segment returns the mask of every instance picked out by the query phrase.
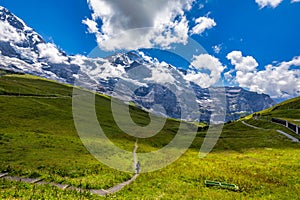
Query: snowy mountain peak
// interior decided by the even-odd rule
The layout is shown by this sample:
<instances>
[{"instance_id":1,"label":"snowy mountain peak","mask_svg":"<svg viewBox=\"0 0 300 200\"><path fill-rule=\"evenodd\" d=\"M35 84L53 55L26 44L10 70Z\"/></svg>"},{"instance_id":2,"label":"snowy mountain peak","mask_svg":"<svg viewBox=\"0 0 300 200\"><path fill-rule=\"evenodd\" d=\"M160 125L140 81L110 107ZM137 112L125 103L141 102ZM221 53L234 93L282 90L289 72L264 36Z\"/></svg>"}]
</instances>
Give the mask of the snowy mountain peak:
<instances>
[{"instance_id":1,"label":"snowy mountain peak","mask_svg":"<svg viewBox=\"0 0 300 200\"><path fill-rule=\"evenodd\" d=\"M13 14L7 9L3 7L0 7L0 20L4 22L6 21L7 22L12 26L18 30L23 31L33 31L32 28L28 27L23 20L19 18Z\"/></svg>"},{"instance_id":2,"label":"snowy mountain peak","mask_svg":"<svg viewBox=\"0 0 300 200\"><path fill-rule=\"evenodd\" d=\"M118 53L106 58L89 58L81 55L73 56L69 56L57 48L55 44L45 42L42 37L20 19L7 10L6 8L0 7L0 68L7 70L31 74L66 83L75 84L78 80L86 83L80 86L119 98L125 101L133 101L138 105L148 110L152 109L153 105L159 104L163 106L166 112L165 115L169 117L180 118L182 113L189 109L188 107L180 107L176 98L178 95L184 96L186 91L194 93L201 116L200 120L208 122L213 111L213 100L209 93L209 89L204 89L187 78L188 71L181 70L169 64L150 57L139 51L132 51L125 53ZM255 112L264 109L275 104L269 96L252 93L241 88L234 87L225 89L227 99L224 103L227 107L227 115L226 120L237 119L240 115L241 111L248 113ZM129 85L136 89L132 95L129 90ZM116 87L121 89L116 93ZM184 118L190 120L189 115ZM193 79L199 78L195 76Z\"/></svg>"},{"instance_id":3,"label":"snowy mountain peak","mask_svg":"<svg viewBox=\"0 0 300 200\"><path fill-rule=\"evenodd\" d=\"M26 25L25 22L10 12L10 11L3 7L1 7L0 12L0 41L5 42L9 42L16 46L21 47L28 48L26 47L35 48L35 50L37 50L36 45L44 42L41 36L35 32L34 31L34 30Z\"/></svg>"},{"instance_id":4,"label":"snowy mountain peak","mask_svg":"<svg viewBox=\"0 0 300 200\"><path fill-rule=\"evenodd\" d=\"M0 7L0 12L3 11L8 12L8 11L5 7L1 6Z\"/></svg>"},{"instance_id":5,"label":"snowy mountain peak","mask_svg":"<svg viewBox=\"0 0 300 200\"><path fill-rule=\"evenodd\" d=\"M117 53L107 58L110 62L115 64L116 65L121 65L125 67L129 67L130 65L134 63L143 64L154 62L149 58L145 57L143 53L138 51L128 51L130 52L122 53Z\"/></svg>"}]
</instances>

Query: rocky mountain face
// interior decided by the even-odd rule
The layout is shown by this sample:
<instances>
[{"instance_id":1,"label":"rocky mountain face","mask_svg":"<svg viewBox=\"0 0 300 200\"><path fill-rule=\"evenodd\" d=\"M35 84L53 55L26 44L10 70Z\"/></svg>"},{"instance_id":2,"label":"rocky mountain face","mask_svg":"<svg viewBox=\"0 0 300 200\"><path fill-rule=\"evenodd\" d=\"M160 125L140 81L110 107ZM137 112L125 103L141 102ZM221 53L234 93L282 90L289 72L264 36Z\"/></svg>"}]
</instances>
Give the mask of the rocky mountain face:
<instances>
[{"instance_id":1,"label":"rocky mountain face","mask_svg":"<svg viewBox=\"0 0 300 200\"><path fill-rule=\"evenodd\" d=\"M214 114L220 109L215 106L218 104L222 104L226 114L221 121L237 120L240 116L259 111L265 109L274 105L276 103L267 95L250 92L239 87L211 88L202 88L196 84L189 81L185 78L185 70L179 69L166 63L158 61L145 55L141 52L133 51L126 53L119 53L106 58L89 58L79 55L73 56L69 56L57 48L54 44L45 42L42 37L29 27L20 19L4 8L0 6L0 68L12 71L32 74L58 81L79 86L112 96L116 97L126 102L133 102L143 108L152 112L174 118L189 120L197 120L209 122ZM224 96L220 99L216 96Z\"/></svg>"}]
</instances>

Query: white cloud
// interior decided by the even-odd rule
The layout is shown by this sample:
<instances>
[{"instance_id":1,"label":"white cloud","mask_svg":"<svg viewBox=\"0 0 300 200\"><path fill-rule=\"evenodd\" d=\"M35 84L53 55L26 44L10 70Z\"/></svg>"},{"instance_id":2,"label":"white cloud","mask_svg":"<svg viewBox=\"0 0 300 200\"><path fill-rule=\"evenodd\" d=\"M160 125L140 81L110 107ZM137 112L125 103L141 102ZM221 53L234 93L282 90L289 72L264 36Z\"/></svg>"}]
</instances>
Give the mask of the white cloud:
<instances>
[{"instance_id":1,"label":"white cloud","mask_svg":"<svg viewBox=\"0 0 300 200\"><path fill-rule=\"evenodd\" d=\"M274 8L275 8L284 0L255 0L255 2L260 6L258 7L263 8L268 6Z\"/></svg>"},{"instance_id":2,"label":"white cloud","mask_svg":"<svg viewBox=\"0 0 300 200\"><path fill-rule=\"evenodd\" d=\"M170 27L164 30L163 29L153 34L157 36L153 38L153 40L155 44L160 46L163 48L168 48L170 44L177 43L181 43L185 44L187 42L188 38L188 33L189 29L188 22L185 16L183 16L181 20L173 22L170 22Z\"/></svg>"},{"instance_id":3,"label":"white cloud","mask_svg":"<svg viewBox=\"0 0 300 200\"><path fill-rule=\"evenodd\" d=\"M218 44L220 45L214 45L212 48L215 53L218 54L221 52L222 48L222 44Z\"/></svg>"},{"instance_id":4,"label":"white cloud","mask_svg":"<svg viewBox=\"0 0 300 200\"><path fill-rule=\"evenodd\" d=\"M220 62L218 59L208 54L200 54L202 55L194 56L191 66L195 70L188 70L188 72L186 76L185 77L186 80L191 81L197 84L203 88L207 88L215 84L219 81L221 77L221 73L223 72L225 68ZM211 73L205 73L205 71L209 71Z\"/></svg>"},{"instance_id":5,"label":"white cloud","mask_svg":"<svg viewBox=\"0 0 300 200\"><path fill-rule=\"evenodd\" d=\"M203 9L205 6L205 5L201 3L200 5L199 3L199 9Z\"/></svg>"},{"instance_id":6,"label":"white cloud","mask_svg":"<svg viewBox=\"0 0 300 200\"><path fill-rule=\"evenodd\" d=\"M200 34L204 32L205 30L210 29L217 25L215 21L213 19L206 17L200 17L195 20L196 24L196 25L191 31L192 34Z\"/></svg>"},{"instance_id":7,"label":"white cloud","mask_svg":"<svg viewBox=\"0 0 300 200\"><path fill-rule=\"evenodd\" d=\"M241 51L233 51L227 55L227 59L230 60L232 65L234 65L237 71L248 72L250 72L256 70L256 67L258 67L258 63L257 62L253 57L249 56L243 57L243 56Z\"/></svg>"},{"instance_id":8,"label":"white cloud","mask_svg":"<svg viewBox=\"0 0 300 200\"><path fill-rule=\"evenodd\" d=\"M106 79L110 77L122 77L122 75L126 73L124 67L123 67L119 65L115 67L110 64L112 63L107 62L101 63L97 63L97 62L95 63L97 67L89 72L89 76L90 75L93 77L99 77L97 76L101 75L101 77Z\"/></svg>"},{"instance_id":9,"label":"white cloud","mask_svg":"<svg viewBox=\"0 0 300 200\"><path fill-rule=\"evenodd\" d=\"M144 80L149 81L156 83L163 84L169 84L167 83L173 84L177 81L175 79L172 75L170 69L167 68L167 64L165 63L157 63L155 67L151 68L152 72L151 71L152 75L151 78L147 78Z\"/></svg>"},{"instance_id":10,"label":"white cloud","mask_svg":"<svg viewBox=\"0 0 300 200\"><path fill-rule=\"evenodd\" d=\"M93 12L92 19L82 21L89 26L88 27L90 32L95 33L99 47L104 50L127 49L149 48L155 46L167 48L174 43L186 43L187 41L189 28L188 26L188 22L185 16L185 11L191 9L191 5L194 0L155 0L151 1L145 0L128 0L124 1L114 0L88 0L88 4ZM95 22L100 18L103 24L99 30L96 30Z\"/></svg>"},{"instance_id":11,"label":"white cloud","mask_svg":"<svg viewBox=\"0 0 300 200\"><path fill-rule=\"evenodd\" d=\"M86 20L82 20L82 23L88 26L88 31L91 33L97 33L99 31L97 26L99 25L94 21L89 19L84 19Z\"/></svg>"},{"instance_id":12,"label":"white cloud","mask_svg":"<svg viewBox=\"0 0 300 200\"><path fill-rule=\"evenodd\" d=\"M85 64L85 60L88 58L82 55L76 55L74 56L70 56L71 60L71 62L69 63L80 66Z\"/></svg>"},{"instance_id":13,"label":"white cloud","mask_svg":"<svg viewBox=\"0 0 300 200\"><path fill-rule=\"evenodd\" d=\"M57 48L54 44L48 43L41 43L37 45L37 47L39 51L39 57L42 58L46 58L49 62L56 63L64 63L68 61L68 57L64 56Z\"/></svg>"},{"instance_id":14,"label":"white cloud","mask_svg":"<svg viewBox=\"0 0 300 200\"><path fill-rule=\"evenodd\" d=\"M262 70L258 71L255 67L254 63L250 68L240 66L240 62L232 62L234 59L233 55L237 53L230 53L231 56L227 56L228 59L231 59L231 63L235 66L235 71L231 71L230 74L236 72L236 77L235 75L234 81L239 84L239 86L248 88L252 91L260 93L265 93L269 95L274 98L290 98L295 96L299 96L300 92L300 70L296 68L290 68L293 66L300 66L300 56L294 58L290 61L286 62L282 62L275 66L273 65L268 65ZM239 59L242 60L246 60L246 56ZM252 57L248 57L248 58L255 59ZM244 70L248 68L250 70ZM229 74L226 75L229 77Z\"/></svg>"},{"instance_id":15,"label":"white cloud","mask_svg":"<svg viewBox=\"0 0 300 200\"><path fill-rule=\"evenodd\" d=\"M24 41L26 38L24 34L25 33L19 32L12 26L6 21L4 21L0 20L0 41L11 42L18 43Z\"/></svg>"},{"instance_id":16,"label":"white cloud","mask_svg":"<svg viewBox=\"0 0 300 200\"><path fill-rule=\"evenodd\" d=\"M224 76L225 80L226 80L231 83L233 79L233 75L232 74L236 71L232 69L224 73Z\"/></svg>"},{"instance_id":17,"label":"white cloud","mask_svg":"<svg viewBox=\"0 0 300 200\"><path fill-rule=\"evenodd\" d=\"M292 3L300 2L300 0L291 0L291 4Z\"/></svg>"}]
</instances>

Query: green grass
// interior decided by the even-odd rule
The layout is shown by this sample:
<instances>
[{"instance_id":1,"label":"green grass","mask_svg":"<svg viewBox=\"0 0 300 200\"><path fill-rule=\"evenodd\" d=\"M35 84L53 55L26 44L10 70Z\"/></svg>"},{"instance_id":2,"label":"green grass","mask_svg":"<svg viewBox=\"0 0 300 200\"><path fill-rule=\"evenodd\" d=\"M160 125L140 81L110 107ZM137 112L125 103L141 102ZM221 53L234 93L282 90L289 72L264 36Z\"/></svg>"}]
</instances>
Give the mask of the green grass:
<instances>
[{"instance_id":1,"label":"green grass","mask_svg":"<svg viewBox=\"0 0 300 200\"><path fill-rule=\"evenodd\" d=\"M273 117L277 118L288 119L298 123L299 125L299 121L296 120L300 120L300 97L295 97L297 98L290 99L281 103L278 104L273 107L270 108L256 113L259 114L264 118L268 118L269 119ZM250 116L245 117L245 119L249 119L252 118L252 115L248 115Z\"/></svg>"},{"instance_id":2,"label":"green grass","mask_svg":"<svg viewBox=\"0 0 300 200\"><path fill-rule=\"evenodd\" d=\"M268 130L258 130L250 128L239 122L226 125L219 140L212 153L202 159L198 158L199 150L205 136L206 132L199 132L189 150L178 160L167 167L156 172L141 174L136 181L119 192L108 196L107 198L126 199L299 199L300 193L300 157L300 145L277 133L272 125L248 121L258 126L270 126ZM104 165L90 155L83 145L75 129L72 113L72 87L28 76L18 75L0 77L0 153L1 157L0 172L8 172L12 175L26 177L42 177L47 181L68 184L82 188L105 189L129 179L133 174L119 172ZM100 197L86 193L80 193L72 191L64 191L48 185L35 185L23 183L18 183L0 179L0 199L101 199ZM115 123L112 115L110 98L98 94L96 98L97 117L107 136L117 145L123 149L132 150L136 139L122 132ZM176 134L180 121L169 119L162 131L152 138L140 139L138 152L148 152L161 148L170 142ZM205 180L219 181L237 184L241 189L237 192L213 187L209 188L204 185ZM131 114L134 121L141 125L146 125L150 122L148 114L131 105ZM48 97L63 97L61 98L41 98L41 96Z\"/></svg>"},{"instance_id":3,"label":"green grass","mask_svg":"<svg viewBox=\"0 0 300 200\"><path fill-rule=\"evenodd\" d=\"M72 114L72 98L61 98L55 99L49 98L29 97L22 96L0 96L1 115L0 126L1 146L0 150L1 158L0 171L9 171L12 175L27 176L37 174L46 180L69 184L86 188L108 188L129 178L131 174L120 173L105 166L92 157L82 144L75 130ZM29 95L33 88L37 89L42 93L53 94L63 96L71 96L72 92L72 88L59 84L38 79L31 79L7 76L1 77L0 82L2 88L6 87L6 93L13 93L20 85L25 95ZM109 100L101 97L104 102Z\"/></svg>"},{"instance_id":4,"label":"green grass","mask_svg":"<svg viewBox=\"0 0 300 200\"><path fill-rule=\"evenodd\" d=\"M138 199L142 197L145 199L151 199L154 197L160 199L297 199L299 195L300 184L299 183L299 166L297 154L299 151L292 148L279 149L267 148L249 149L241 153L233 151L226 151L214 152L210 154L204 159L197 159L198 152L190 150L183 157L173 164L166 168L160 171L141 175L131 186L114 196L121 200L125 197L133 199ZM204 186L204 180L210 180L223 181L236 184L240 187L240 191L236 192L212 187L210 188Z\"/></svg>"},{"instance_id":5,"label":"green grass","mask_svg":"<svg viewBox=\"0 0 300 200\"><path fill-rule=\"evenodd\" d=\"M300 119L298 118L299 119L295 119L289 118L281 117L281 119L289 121L289 122L294 124L300 126Z\"/></svg>"},{"instance_id":6,"label":"green grass","mask_svg":"<svg viewBox=\"0 0 300 200\"><path fill-rule=\"evenodd\" d=\"M1 199L44 199L55 200L60 199L58 200L80 199L96 199L96 197L94 197L89 193L82 193L71 191L65 191L49 185L36 185L24 183L15 182L6 180L4 179L0 179L0 195Z\"/></svg>"},{"instance_id":7,"label":"green grass","mask_svg":"<svg viewBox=\"0 0 300 200\"><path fill-rule=\"evenodd\" d=\"M51 81L47 81L41 78L35 78L31 76L27 75L6 75L1 77L0 82L0 95L4 95L19 96L19 95L26 96L71 96L72 92L72 88L66 85L64 85Z\"/></svg>"},{"instance_id":8,"label":"green grass","mask_svg":"<svg viewBox=\"0 0 300 200\"><path fill-rule=\"evenodd\" d=\"M257 127L259 127L263 129L278 130L280 130L287 133L292 136L297 138L300 139L300 135L297 134L292 131L286 127L275 123L273 123L268 120L257 120L251 119L246 121L247 123Z\"/></svg>"}]
</instances>

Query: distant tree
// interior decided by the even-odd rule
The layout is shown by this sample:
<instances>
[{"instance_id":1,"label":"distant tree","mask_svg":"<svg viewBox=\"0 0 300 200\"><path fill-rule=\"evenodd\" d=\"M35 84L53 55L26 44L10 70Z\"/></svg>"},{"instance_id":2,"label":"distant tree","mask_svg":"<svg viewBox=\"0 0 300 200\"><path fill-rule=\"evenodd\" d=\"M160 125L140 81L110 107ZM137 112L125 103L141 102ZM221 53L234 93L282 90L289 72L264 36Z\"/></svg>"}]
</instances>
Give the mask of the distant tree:
<instances>
[{"instance_id":1,"label":"distant tree","mask_svg":"<svg viewBox=\"0 0 300 200\"><path fill-rule=\"evenodd\" d=\"M252 117L257 120L259 116L259 114L255 113L254 113Z\"/></svg>"},{"instance_id":2,"label":"distant tree","mask_svg":"<svg viewBox=\"0 0 300 200\"><path fill-rule=\"evenodd\" d=\"M226 124L231 124L232 122L230 119L227 123L226 121Z\"/></svg>"}]
</instances>

